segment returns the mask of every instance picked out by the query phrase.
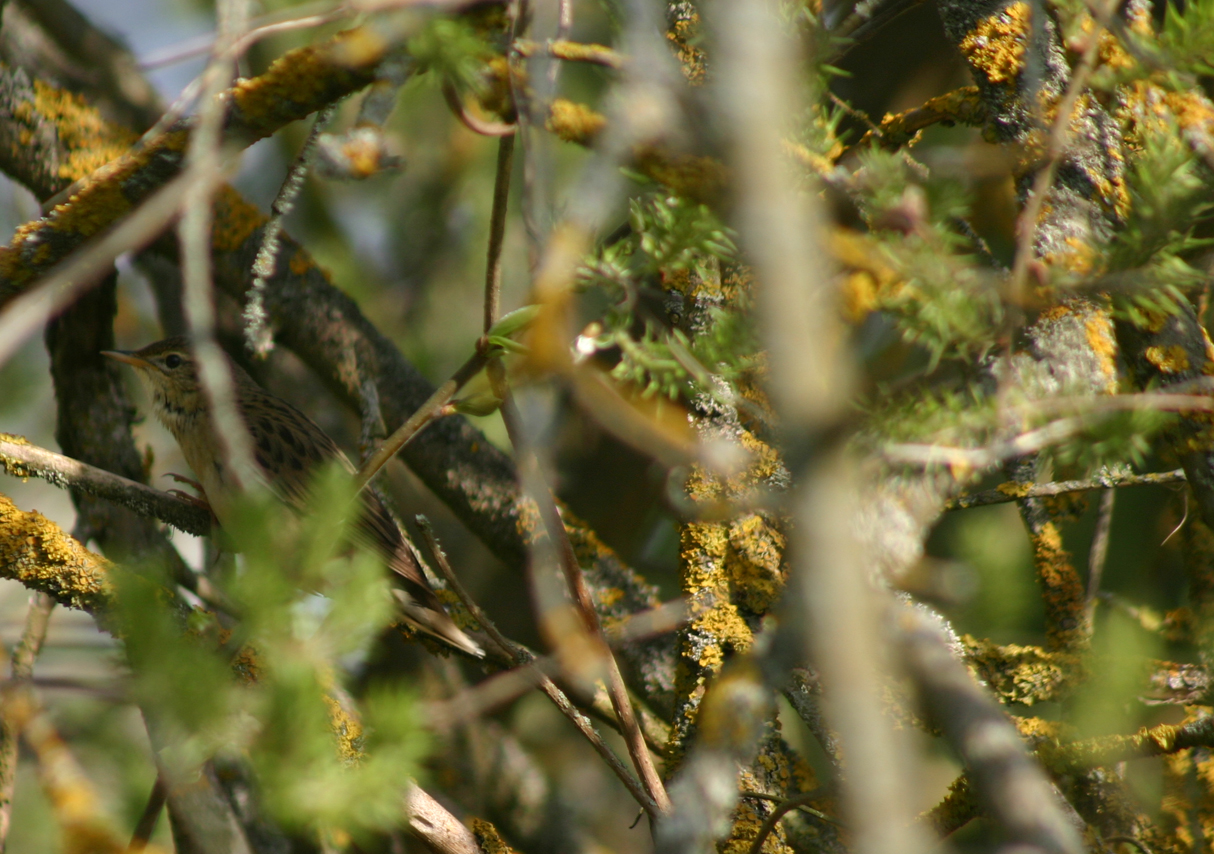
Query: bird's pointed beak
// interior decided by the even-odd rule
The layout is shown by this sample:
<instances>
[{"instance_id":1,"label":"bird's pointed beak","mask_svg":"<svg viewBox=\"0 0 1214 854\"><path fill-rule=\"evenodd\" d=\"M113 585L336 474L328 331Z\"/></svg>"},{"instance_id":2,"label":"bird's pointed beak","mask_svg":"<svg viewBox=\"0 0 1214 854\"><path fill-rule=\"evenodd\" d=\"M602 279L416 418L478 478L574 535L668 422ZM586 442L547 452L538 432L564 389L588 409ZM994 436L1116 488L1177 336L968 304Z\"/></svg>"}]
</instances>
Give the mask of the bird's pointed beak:
<instances>
[{"instance_id":1,"label":"bird's pointed beak","mask_svg":"<svg viewBox=\"0 0 1214 854\"><path fill-rule=\"evenodd\" d=\"M152 367L151 363L141 358L133 352L129 351L100 351L102 355L138 368L148 368Z\"/></svg>"}]
</instances>

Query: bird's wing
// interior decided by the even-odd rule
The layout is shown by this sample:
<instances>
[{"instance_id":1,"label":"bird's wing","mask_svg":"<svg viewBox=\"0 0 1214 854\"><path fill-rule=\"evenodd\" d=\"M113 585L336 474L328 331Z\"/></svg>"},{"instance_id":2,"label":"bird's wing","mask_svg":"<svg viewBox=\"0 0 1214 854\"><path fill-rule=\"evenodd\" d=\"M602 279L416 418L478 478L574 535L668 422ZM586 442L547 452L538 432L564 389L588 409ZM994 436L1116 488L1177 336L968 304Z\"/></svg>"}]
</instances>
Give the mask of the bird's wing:
<instances>
[{"instance_id":1,"label":"bird's wing","mask_svg":"<svg viewBox=\"0 0 1214 854\"><path fill-rule=\"evenodd\" d=\"M335 458L352 474L357 470L342 451L324 431L302 412L250 382L239 387L242 409L259 413L258 417L249 419L249 430L254 442L254 453L272 491L297 511L304 511L315 468ZM399 586L410 601L401 603L403 611L420 627L475 655L482 655L480 648L457 628L426 579L412 546L405 538L396 521L376 493L368 487L360 497L362 508L352 537L378 552L396 575Z\"/></svg>"},{"instance_id":2,"label":"bird's wing","mask_svg":"<svg viewBox=\"0 0 1214 854\"><path fill-rule=\"evenodd\" d=\"M320 465L337 458L349 472L354 473L353 466L329 436L307 416L294 407L251 383L239 388L242 410L257 413L257 417L248 419L248 427L253 440L256 461L266 475L267 484L282 500L298 510L303 510L306 503L311 479Z\"/></svg>"}]
</instances>

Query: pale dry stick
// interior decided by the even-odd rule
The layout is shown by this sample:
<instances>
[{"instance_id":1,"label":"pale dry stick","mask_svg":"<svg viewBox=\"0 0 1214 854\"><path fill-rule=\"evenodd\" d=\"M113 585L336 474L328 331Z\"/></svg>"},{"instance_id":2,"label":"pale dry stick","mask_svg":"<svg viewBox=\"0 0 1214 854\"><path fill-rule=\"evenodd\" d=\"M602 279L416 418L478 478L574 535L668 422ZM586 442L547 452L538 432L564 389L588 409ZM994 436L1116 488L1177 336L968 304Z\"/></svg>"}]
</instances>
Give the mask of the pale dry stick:
<instances>
[{"instance_id":1,"label":"pale dry stick","mask_svg":"<svg viewBox=\"0 0 1214 854\"><path fill-rule=\"evenodd\" d=\"M1036 405L1022 408L1020 412L1025 415L1056 411L1072 406L1086 410L1084 414L1058 419L1003 441L981 448L965 448L919 443L896 443L886 446L882 453L888 459L894 462L924 465L962 465L980 469L989 467L1013 458L1032 454L1072 437L1087 428L1093 418L1119 411L1214 411L1214 398L1196 395L1141 393L1057 402L1052 405Z\"/></svg>"},{"instance_id":2,"label":"pale dry stick","mask_svg":"<svg viewBox=\"0 0 1214 854\"><path fill-rule=\"evenodd\" d=\"M524 488L538 508L541 521L550 541L554 544L567 585L587 630L599 645L606 672L608 693L635 769L656 809L649 814L654 818L671 810L671 802L645 742L616 659L609 647L571 542L550 489L544 481L536 455L525 435L520 416L504 378L499 362L490 366L495 389L502 401L501 410L509 437L519 459L518 466Z\"/></svg>"},{"instance_id":3,"label":"pale dry stick","mask_svg":"<svg viewBox=\"0 0 1214 854\"><path fill-rule=\"evenodd\" d=\"M26 687L3 692L2 696L4 713L15 717L26 742L37 760L39 775L48 800L55 808L55 818L65 838L88 839L91 851L122 851L123 844L100 809L100 799L80 764L56 730L47 713L40 705L32 692Z\"/></svg>"},{"instance_id":4,"label":"pale dry stick","mask_svg":"<svg viewBox=\"0 0 1214 854\"><path fill-rule=\"evenodd\" d=\"M416 784L411 784L404 796L404 806L410 829L436 854L483 854L475 836L464 824Z\"/></svg>"},{"instance_id":5,"label":"pale dry stick","mask_svg":"<svg viewBox=\"0 0 1214 854\"><path fill-rule=\"evenodd\" d=\"M886 446L881 453L889 462L924 466L943 465L968 467L972 469L986 469L1007 460L1036 453L1077 434L1088 426L1088 418L1074 417L1054 421L1042 427L1022 433L1010 439L981 448L965 448L917 443L897 443Z\"/></svg>"},{"instance_id":6,"label":"pale dry stick","mask_svg":"<svg viewBox=\"0 0 1214 854\"><path fill-rule=\"evenodd\" d=\"M1100 38L1106 30L1101 19L1109 17L1108 12L1097 18L1096 25L1088 35L1090 40L1071 78L1064 96L1058 104L1054 123L1050 130L1045 165L1036 173L1027 202L1017 222L1017 240L1009 288L1009 296L1014 305L1023 305L1025 285L1029 265L1033 258L1039 217L1070 139L1072 114L1095 66L1099 54ZM1116 8L1117 0L1110 0L1110 8Z\"/></svg>"},{"instance_id":7,"label":"pale dry stick","mask_svg":"<svg viewBox=\"0 0 1214 854\"><path fill-rule=\"evenodd\" d=\"M1183 468L1167 472L1122 475L1116 474L1104 474L1088 480L1074 480L1035 484L1028 486L1021 484L1012 484L1006 491L997 488L967 495L962 495L950 501L944 510L956 510L1016 501L1026 498L1049 497L1069 493L1147 485L1165 485L1186 482L1186 477Z\"/></svg>"},{"instance_id":8,"label":"pale dry stick","mask_svg":"<svg viewBox=\"0 0 1214 854\"><path fill-rule=\"evenodd\" d=\"M487 257L483 331L487 335L497 321L500 310L500 295L503 271L501 257L504 240L515 137L511 135L499 140Z\"/></svg>"},{"instance_id":9,"label":"pale dry stick","mask_svg":"<svg viewBox=\"0 0 1214 854\"><path fill-rule=\"evenodd\" d=\"M838 736L848 769L840 792L855 851L865 854L916 854L934 849L934 843L916 823L911 781L916 779L917 754L903 748L882 708L888 677L880 600L885 594L870 583L870 562L856 530L861 504L857 465L845 447L844 422L855 387L856 366L842 329L821 244L823 218L816 193L800 191L781 152L787 117L801 109L798 70L806 66L781 26L778 0L713 4L709 21L718 44L716 97L736 179L736 222L761 286L757 308L771 369L768 386L792 459L804 459L792 473L796 483L786 510L793 520L789 546L793 567L781 622L791 653L814 662L825 688L827 717Z\"/></svg>"},{"instance_id":10,"label":"pale dry stick","mask_svg":"<svg viewBox=\"0 0 1214 854\"><path fill-rule=\"evenodd\" d=\"M548 41L566 41L573 25L573 9L571 0L558 0L557 28L555 38ZM562 64L554 52L548 51L551 61L548 71L549 94L556 94Z\"/></svg>"},{"instance_id":11,"label":"pale dry stick","mask_svg":"<svg viewBox=\"0 0 1214 854\"><path fill-rule=\"evenodd\" d=\"M5 363L32 333L43 328L48 318L65 309L84 291L91 287L120 254L152 241L180 210L184 192L195 179L190 174L183 174L173 179L100 237L86 245L56 266L7 305L0 314L0 366Z\"/></svg>"},{"instance_id":12,"label":"pale dry stick","mask_svg":"<svg viewBox=\"0 0 1214 854\"><path fill-rule=\"evenodd\" d=\"M249 489L260 482L251 436L239 412L235 398L235 382L215 338L215 312L212 276L212 196L222 180L220 150L225 103L220 97L227 88L235 68L230 48L247 30L247 0L224 0L219 6L219 32L213 57L206 70L202 107L187 151L184 172L197 177L189 183L182 201L183 215L177 226L182 258L183 309L190 332L203 397L210 405L221 458L235 487Z\"/></svg>"},{"instance_id":13,"label":"pale dry stick","mask_svg":"<svg viewBox=\"0 0 1214 854\"><path fill-rule=\"evenodd\" d=\"M567 696L544 671L542 664L530 651L506 638L470 595L450 566L427 520L419 516L417 521L438 569L464 605L498 647L501 653L516 666L531 666L539 677L538 686L566 717L570 719L642 807L651 815L655 815L658 809L657 803L603 741L601 736L587 717L574 706Z\"/></svg>"},{"instance_id":14,"label":"pale dry stick","mask_svg":"<svg viewBox=\"0 0 1214 854\"><path fill-rule=\"evenodd\" d=\"M35 593L31 596L25 624L20 640L11 657L11 684L5 686L6 690L30 683L33 673L33 666L45 639L50 616L55 604L52 598L43 593ZM13 800L18 759L19 730L9 721L7 715L0 719L0 852L4 849L11 825Z\"/></svg>"},{"instance_id":15,"label":"pale dry stick","mask_svg":"<svg viewBox=\"0 0 1214 854\"><path fill-rule=\"evenodd\" d=\"M954 640L942 619L924 610L890 603L885 621L896 630L896 646L929 721L939 728L964 764L972 792L1007 839L1010 847L1056 854L1082 854L1086 849L1081 838L1086 825L1030 751L1004 709L956 656L950 645Z\"/></svg>"},{"instance_id":16,"label":"pale dry stick","mask_svg":"<svg viewBox=\"0 0 1214 854\"><path fill-rule=\"evenodd\" d=\"M307 174L315 155L317 140L336 112L339 105L336 101L319 112L305 141L290 168L271 206L271 215L264 225L262 241L252 266L253 280L243 315L246 346L251 352L264 357L273 346L273 340L268 328L264 302L266 282L274 273L280 243L279 239L283 226L283 220L294 208L295 199L302 188Z\"/></svg>"}]
</instances>

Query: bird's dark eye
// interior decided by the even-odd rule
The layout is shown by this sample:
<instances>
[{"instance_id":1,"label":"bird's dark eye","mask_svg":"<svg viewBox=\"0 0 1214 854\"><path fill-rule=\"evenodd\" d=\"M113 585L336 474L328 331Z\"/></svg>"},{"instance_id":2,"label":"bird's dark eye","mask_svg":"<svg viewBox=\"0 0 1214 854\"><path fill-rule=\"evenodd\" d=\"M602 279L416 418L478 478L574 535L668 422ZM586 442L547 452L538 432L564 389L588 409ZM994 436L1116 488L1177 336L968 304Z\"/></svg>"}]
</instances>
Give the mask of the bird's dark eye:
<instances>
[{"instance_id":1,"label":"bird's dark eye","mask_svg":"<svg viewBox=\"0 0 1214 854\"><path fill-rule=\"evenodd\" d=\"M164 363L167 368L171 369L175 369L181 366L184 360L178 354L170 354L165 358Z\"/></svg>"}]
</instances>

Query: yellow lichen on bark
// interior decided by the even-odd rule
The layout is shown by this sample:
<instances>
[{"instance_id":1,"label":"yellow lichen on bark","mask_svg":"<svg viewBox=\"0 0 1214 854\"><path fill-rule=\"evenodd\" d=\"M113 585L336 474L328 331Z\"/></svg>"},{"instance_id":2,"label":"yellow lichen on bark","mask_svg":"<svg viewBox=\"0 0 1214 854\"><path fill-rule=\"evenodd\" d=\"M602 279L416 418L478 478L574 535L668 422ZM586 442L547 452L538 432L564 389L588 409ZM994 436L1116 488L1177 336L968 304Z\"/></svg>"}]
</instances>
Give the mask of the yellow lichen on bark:
<instances>
[{"instance_id":1,"label":"yellow lichen on bark","mask_svg":"<svg viewBox=\"0 0 1214 854\"><path fill-rule=\"evenodd\" d=\"M1084 322L1087 341L1100 360L1100 369L1109 382L1109 391L1114 392L1117 375L1117 367L1116 362L1118 350L1112 321L1107 312L1093 313Z\"/></svg>"},{"instance_id":2,"label":"yellow lichen on bark","mask_svg":"<svg viewBox=\"0 0 1214 854\"><path fill-rule=\"evenodd\" d=\"M32 107L40 116L54 123L61 143L68 151L68 159L59 166L59 177L72 182L93 172L107 163L121 156L137 139L136 135L105 121L98 112L81 97L35 79L33 86L35 95Z\"/></svg>"},{"instance_id":3,"label":"yellow lichen on bark","mask_svg":"<svg viewBox=\"0 0 1214 854\"><path fill-rule=\"evenodd\" d=\"M223 185L217 192L214 199L215 213L211 237L213 249L218 252L231 253L239 251L253 234L266 222L266 218L257 207L247 202L238 192L228 185Z\"/></svg>"},{"instance_id":4,"label":"yellow lichen on bark","mask_svg":"<svg viewBox=\"0 0 1214 854\"><path fill-rule=\"evenodd\" d=\"M1079 684L1086 674L1081 657L1072 653L1046 650L1036 646L1002 645L967 635L961 637L967 666L1006 703L1019 703L1030 706L1038 702L1058 699Z\"/></svg>"},{"instance_id":5,"label":"yellow lichen on bark","mask_svg":"<svg viewBox=\"0 0 1214 854\"><path fill-rule=\"evenodd\" d=\"M1039 533L1031 538L1035 565L1041 588L1046 617L1046 631L1049 644L1053 649L1067 649L1086 641L1085 590L1073 565L1070 554L1063 548L1061 536L1054 522L1046 522Z\"/></svg>"},{"instance_id":6,"label":"yellow lichen on bark","mask_svg":"<svg viewBox=\"0 0 1214 854\"><path fill-rule=\"evenodd\" d=\"M478 846L484 854L514 854L515 850L504 841L493 824L481 818L473 817L467 823L476 840Z\"/></svg>"},{"instance_id":7,"label":"yellow lichen on bark","mask_svg":"<svg viewBox=\"0 0 1214 854\"><path fill-rule=\"evenodd\" d=\"M291 111L291 105L306 104L314 109L330 98L330 92L337 96L371 82L375 67L381 62L389 47L385 38L366 26L341 32L328 42L298 48L281 56L262 75L239 81L226 95L239 111L246 126L257 137L273 132L280 125L284 110Z\"/></svg>"},{"instance_id":8,"label":"yellow lichen on bark","mask_svg":"<svg viewBox=\"0 0 1214 854\"><path fill-rule=\"evenodd\" d=\"M592 145L594 141L606 126L606 117L584 105L562 98L554 98L551 104L548 118L545 125L548 130L564 141L586 146Z\"/></svg>"},{"instance_id":9,"label":"yellow lichen on bark","mask_svg":"<svg viewBox=\"0 0 1214 854\"><path fill-rule=\"evenodd\" d=\"M36 511L25 512L16 507L7 496L0 494L0 577L18 580L28 588L48 593L61 604L92 612L101 611L108 603L113 593L109 575L112 567L105 559L91 552L53 523Z\"/></svg>"},{"instance_id":10,"label":"yellow lichen on bark","mask_svg":"<svg viewBox=\"0 0 1214 854\"><path fill-rule=\"evenodd\" d=\"M960 49L972 66L981 70L992 83L1012 83L1017 80L1023 68L1025 52L1031 25L1031 10L1029 4L1021 1L1010 4L992 15L980 21L973 31L960 41Z\"/></svg>"},{"instance_id":11,"label":"yellow lichen on bark","mask_svg":"<svg viewBox=\"0 0 1214 854\"><path fill-rule=\"evenodd\" d=\"M329 713L330 729L334 736L338 757L344 764L350 765L361 761L365 755L363 748L363 727L357 716L353 714L337 699L329 694L325 694L323 698Z\"/></svg>"},{"instance_id":12,"label":"yellow lichen on bark","mask_svg":"<svg viewBox=\"0 0 1214 854\"><path fill-rule=\"evenodd\" d=\"M1190 369L1190 362L1184 347L1178 344L1167 346L1150 346L1144 349L1144 357L1161 372L1167 374L1179 373Z\"/></svg>"}]
</instances>

